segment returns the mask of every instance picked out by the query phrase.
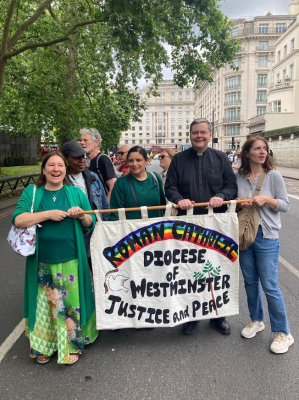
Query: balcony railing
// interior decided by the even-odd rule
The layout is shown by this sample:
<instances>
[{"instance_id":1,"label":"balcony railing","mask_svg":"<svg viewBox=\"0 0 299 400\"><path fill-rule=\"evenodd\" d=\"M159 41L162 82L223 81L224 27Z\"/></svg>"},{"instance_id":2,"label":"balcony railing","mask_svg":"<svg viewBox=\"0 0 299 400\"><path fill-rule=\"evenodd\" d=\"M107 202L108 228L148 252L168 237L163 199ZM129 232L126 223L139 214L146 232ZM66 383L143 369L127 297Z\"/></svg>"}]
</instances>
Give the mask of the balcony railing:
<instances>
[{"instance_id":1,"label":"balcony railing","mask_svg":"<svg viewBox=\"0 0 299 400\"><path fill-rule=\"evenodd\" d=\"M223 123L227 123L238 122L242 121L242 118L239 116L230 116L228 117L224 117L223 119Z\"/></svg>"},{"instance_id":2,"label":"balcony railing","mask_svg":"<svg viewBox=\"0 0 299 400\"><path fill-rule=\"evenodd\" d=\"M231 32L231 37L246 36L246 35L257 34L281 34L285 32L288 28L287 27L283 28L259 28L260 27L253 29L255 28L248 28L248 27L245 29L238 29L238 31L234 31L233 34Z\"/></svg>"},{"instance_id":3,"label":"balcony railing","mask_svg":"<svg viewBox=\"0 0 299 400\"><path fill-rule=\"evenodd\" d=\"M256 103L267 103L267 98L265 98L259 99L259 97L256 101Z\"/></svg>"},{"instance_id":4,"label":"balcony railing","mask_svg":"<svg viewBox=\"0 0 299 400\"><path fill-rule=\"evenodd\" d=\"M241 104L241 100L237 99L233 101L227 101L223 104L226 106L228 105Z\"/></svg>"},{"instance_id":5,"label":"balcony railing","mask_svg":"<svg viewBox=\"0 0 299 400\"><path fill-rule=\"evenodd\" d=\"M229 90L239 88L241 88L241 84L237 83L235 84L227 85L225 88L225 90Z\"/></svg>"},{"instance_id":6,"label":"balcony railing","mask_svg":"<svg viewBox=\"0 0 299 400\"><path fill-rule=\"evenodd\" d=\"M262 115L259 115L249 119L249 125L247 126L256 125L261 123L265 123L265 114L260 114Z\"/></svg>"},{"instance_id":7,"label":"balcony railing","mask_svg":"<svg viewBox=\"0 0 299 400\"><path fill-rule=\"evenodd\" d=\"M279 81L275 83L271 83L269 87L269 91L277 90L285 88L289 88L293 86L292 80L286 80L284 81Z\"/></svg>"},{"instance_id":8,"label":"balcony railing","mask_svg":"<svg viewBox=\"0 0 299 400\"><path fill-rule=\"evenodd\" d=\"M275 51L275 47L273 46L258 46L260 45L256 46L256 51L261 52L271 52Z\"/></svg>"}]
</instances>

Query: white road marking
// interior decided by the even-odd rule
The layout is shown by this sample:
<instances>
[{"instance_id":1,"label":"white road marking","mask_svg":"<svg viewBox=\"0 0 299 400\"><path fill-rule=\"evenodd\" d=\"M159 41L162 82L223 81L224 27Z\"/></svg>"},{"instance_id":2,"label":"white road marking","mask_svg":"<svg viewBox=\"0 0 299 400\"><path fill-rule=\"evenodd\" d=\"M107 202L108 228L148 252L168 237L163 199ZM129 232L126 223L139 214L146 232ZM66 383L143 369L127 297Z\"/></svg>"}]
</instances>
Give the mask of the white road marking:
<instances>
[{"instance_id":1,"label":"white road marking","mask_svg":"<svg viewBox=\"0 0 299 400\"><path fill-rule=\"evenodd\" d=\"M299 196L295 195L288 194L288 198L289 197L299 200Z\"/></svg>"},{"instance_id":2,"label":"white road marking","mask_svg":"<svg viewBox=\"0 0 299 400\"><path fill-rule=\"evenodd\" d=\"M20 322L2 344L0 347L0 364L2 360L5 357L8 352L19 338L23 332L24 330L24 320L23 318Z\"/></svg>"},{"instance_id":3,"label":"white road marking","mask_svg":"<svg viewBox=\"0 0 299 400\"><path fill-rule=\"evenodd\" d=\"M280 255L279 259L280 263L284 265L284 267L285 267L291 272L298 278L299 278L299 271L288 262L282 257Z\"/></svg>"}]
</instances>

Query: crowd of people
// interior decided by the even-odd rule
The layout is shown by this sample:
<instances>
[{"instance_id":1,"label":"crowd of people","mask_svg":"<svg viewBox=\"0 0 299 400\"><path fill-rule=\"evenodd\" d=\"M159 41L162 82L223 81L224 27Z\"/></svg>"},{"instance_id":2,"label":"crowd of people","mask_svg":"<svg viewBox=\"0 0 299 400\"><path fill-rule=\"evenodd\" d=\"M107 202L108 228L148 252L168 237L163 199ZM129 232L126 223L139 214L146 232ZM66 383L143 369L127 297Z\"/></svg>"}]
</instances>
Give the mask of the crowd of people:
<instances>
[{"instance_id":1,"label":"crowd of people","mask_svg":"<svg viewBox=\"0 0 299 400\"><path fill-rule=\"evenodd\" d=\"M92 343L97 336L94 299L90 272L91 266L89 243L95 221L94 214L82 214L82 210L118 208L164 205L169 202L177 205L176 213L181 216L196 203L205 202L217 213L225 212L227 208L222 202L238 198L244 200L240 207L259 207L259 230L254 242L246 251L240 251L239 260L245 283L250 320L241 332L242 336L249 339L264 329L265 313L262 298L262 288L267 299L271 328L274 338L270 348L273 353L285 353L294 342L288 323L285 305L278 283L280 213L288 210L289 204L284 181L274 166L267 142L264 138L257 136L247 140L241 150L239 171L234 172L230 161L226 154L208 146L212 135L210 121L201 118L193 121L190 126L191 148L176 154L174 150L166 148L158 155L162 174L147 172L148 155L142 147L125 145L119 146L117 156L121 163L116 169L109 157L100 152L101 136L98 130L82 128L80 141L64 143L60 152L49 152L43 159L40 175L36 183L34 213L30 212L33 194L33 185L26 187L11 218L16 227L24 228L40 223L36 236L36 253L26 259L26 276L24 296L24 316L26 320L26 333L30 342L30 356L42 364L49 362L53 354L58 352L58 364L72 364L77 362L86 345ZM230 334L231 328L225 317L210 320L212 326L222 334ZM187 335L194 334L198 321L182 324L182 333ZM259 177L264 172L266 176L259 195L253 196ZM104 221L118 219L118 212L101 214ZM126 212L127 219L141 219L140 211ZM149 210L149 218L164 216L162 210ZM194 214L205 214L208 210L203 207L195 207Z\"/></svg>"}]
</instances>

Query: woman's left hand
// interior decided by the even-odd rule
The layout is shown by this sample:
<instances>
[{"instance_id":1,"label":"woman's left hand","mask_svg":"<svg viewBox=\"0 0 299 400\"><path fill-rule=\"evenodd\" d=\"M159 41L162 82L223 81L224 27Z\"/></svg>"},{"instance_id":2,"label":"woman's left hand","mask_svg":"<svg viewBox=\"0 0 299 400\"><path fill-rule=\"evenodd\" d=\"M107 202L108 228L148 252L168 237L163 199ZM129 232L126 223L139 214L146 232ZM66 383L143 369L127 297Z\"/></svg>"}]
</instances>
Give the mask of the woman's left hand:
<instances>
[{"instance_id":1,"label":"woman's left hand","mask_svg":"<svg viewBox=\"0 0 299 400\"><path fill-rule=\"evenodd\" d=\"M270 196L259 195L252 198L252 203L260 207L263 206L263 205L268 203L270 198L268 197Z\"/></svg>"},{"instance_id":2,"label":"woman's left hand","mask_svg":"<svg viewBox=\"0 0 299 400\"><path fill-rule=\"evenodd\" d=\"M79 207L71 207L67 212L68 217L73 218L78 218L83 217L81 216L83 215L78 213L82 211L83 210Z\"/></svg>"}]
</instances>

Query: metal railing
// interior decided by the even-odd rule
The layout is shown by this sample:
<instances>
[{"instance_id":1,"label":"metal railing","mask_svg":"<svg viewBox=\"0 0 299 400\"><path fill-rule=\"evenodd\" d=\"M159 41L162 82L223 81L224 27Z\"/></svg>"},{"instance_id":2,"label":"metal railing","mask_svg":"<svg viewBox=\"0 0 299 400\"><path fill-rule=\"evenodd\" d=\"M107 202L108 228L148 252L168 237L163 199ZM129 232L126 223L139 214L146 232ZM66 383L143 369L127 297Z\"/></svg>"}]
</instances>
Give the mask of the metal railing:
<instances>
[{"instance_id":1,"label":"metal railing","mask_svg":"<svg viewBox=\"0 0 299 400\"><path fill-rule=\"evenodd\" d=\"M34 178L40 175L40 173L30 173L28 174L12 176L11 176L0 178L0 196L3 196L8 194L12 194L14 195L28 186L29 184L34 183Z\"/></svg>"}]
</instances>

